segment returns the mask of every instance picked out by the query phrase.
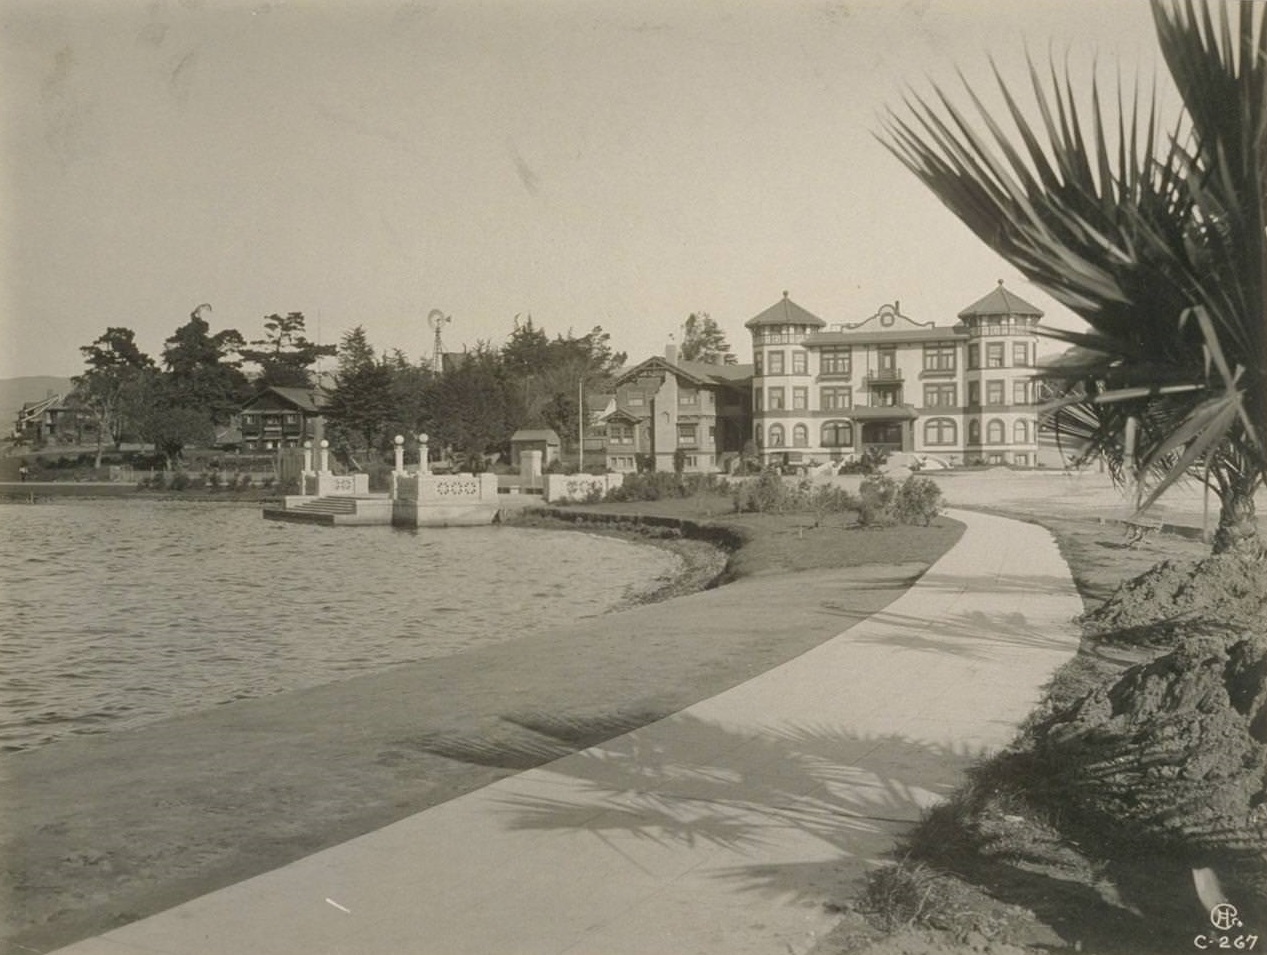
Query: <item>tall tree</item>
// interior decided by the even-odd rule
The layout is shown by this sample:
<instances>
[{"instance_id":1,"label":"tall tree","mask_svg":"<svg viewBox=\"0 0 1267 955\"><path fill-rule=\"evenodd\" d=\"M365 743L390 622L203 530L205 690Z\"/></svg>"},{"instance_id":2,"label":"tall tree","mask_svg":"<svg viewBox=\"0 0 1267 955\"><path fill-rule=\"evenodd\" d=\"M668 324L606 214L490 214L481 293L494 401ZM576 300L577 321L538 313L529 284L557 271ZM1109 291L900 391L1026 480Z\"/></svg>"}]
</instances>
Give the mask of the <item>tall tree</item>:
<instances>
[{"instance_id":1,"label":"tall tree","mask_svg":"<svg viewBox=\"0 0 1267 955\"><path fill-rule=\"evenodd\" d=\"M163 355L163 364L170 378L170 398L179 405L204 411L215 424L223 424L229 421L249 393L249 383L241 368L240 351L247 343L235 329L228 329L212 334L203 313L211 310L211 305L200 305L191 312L189 321L166 340Z\"/></svg>"},{"instance_id":2,"label":"tall tree","mask_svg":"<svg viewBox=\"0 0 1267 955\"><path fill-rule=\"evenodd\" d=\"M184 449L192 445L208 445L214 441L216 426L209 408L189 403L189 395L182 390L182 384L176 375L162 373L153 367L141 371L134 379L125 399L127 417L140 440L152 444L157 452L163 454L169 471L178 466Z\"/></svg>"},{"instance_id":3,"label":"tall tree","mask_svg":"<svg viewBox=\"0 0 1267 955\"><path fill-rule=\"evenodd\" d=\"M391 377L390 393L391 411L388 422L388 434L400 434L406 438L410 445L419 433L429 433L432 428L435 378L430 362L424 359L418 363L411 363L399 349L395 349L383 359Z\"/></svg>"},{"instance_id":4,"label":"tall tree","mask_svg":"<svg viewBox=\"0 0 1267 955\"><path fill-rule=\"evenodd\" d=\"M89 345L79 347L87 366L85 372L72 379L73 389L71 400L80 409L87 413L94 424L97 437L96 466L100 468L106 437L117 447L121 443L128 420L127 413L129 406L136 407L136 393L144 373L154 368L153 360L136 346L134 330L123 327L110 327Z\"/></svg>"},{"instance_id":5,"label":"tall tree","mask_svg":"<svg viewBox=\"0 0 1267 955\"><path fill-rule=\"evenodd\" d=\"M344 333L338 352L338 372L326 411L335 441L346 444L352 452L361 448L370 452L382 441L392 414L392 372L386 363L379 362L362 325Z\"/></svg>"},{"instance_id":6,"label":"tall tree","mask_svg":"<svg viewBox=\"0 0 1267 955\"><path fill-rule=\"evenodd\" d=\"M734 364L736 360L726 339L725 334L714 319L706 311L689 314L682 327L682 343L680 353L682 359L688 361L697 361L710 364Z\"/></svg>"},{"instance_id":7,"label":"tall tree","mask_svg":"<svg viewBox=\"0 0 1267 955\"><path fill-rule=\"evenodd\" d=\"M892 150L975 234L1038 285L1086 321L1090 332L1047 332L1084 347L1084 361L1061 368L1071 387L1057 415L1057 425L1081 434L1113 467L1149 484L1145 507L1185 473L1205 479L1221 501L1214 550L1260 550L1253 500L1267 470L1267 236L1267 4L1197 6L1190 0L1152 0L1158 40L1184 107L1181 123L1168 138L1158 133L1163 121L1156 100L1128 108L1119 89L1115 116L1102 109L1100 92L1093 80L1089 121L1083 121L1073 79L1053 64L1049 87L1030 66L1039 119L1027 119L1014 93L995 72L1013 132L995 120L970 88L977 123L940 88L930 100L911 94L908 118L889 113L885 139Z\"/></svg>"},{"instance_id":8,"label":"tall tree","mask_svg":"<svg viewBox=\"0 0 1267 955\"><path fill-rule=\"evenodd\" d=\"M265 337L249 342L253 347L240 350L242 358L259 366L261 374L257 382L258 386L310 387L314 384L311 369L321 357L332 356L338 352L335 345L323 345L312 342L306 338L305 318L301 312L290 312L284 317L277 314L269 315L264 319Z\"/></svg>"},{"instance_id":9,"label":"tall tree","mask_svg":"<svg viewBox=\"0 0 1267 955\"><path fill-rule=\"evenodd\" d=\"M431 435L437 446L451 448L464 455L475 456L508 450L510 438L519 423L512 411L515 406L510 382L505 373L497 351L482 341L463 355L464 359L451 369L433 379L431 405L433 415Z\"/></svg>"}]
</instances>

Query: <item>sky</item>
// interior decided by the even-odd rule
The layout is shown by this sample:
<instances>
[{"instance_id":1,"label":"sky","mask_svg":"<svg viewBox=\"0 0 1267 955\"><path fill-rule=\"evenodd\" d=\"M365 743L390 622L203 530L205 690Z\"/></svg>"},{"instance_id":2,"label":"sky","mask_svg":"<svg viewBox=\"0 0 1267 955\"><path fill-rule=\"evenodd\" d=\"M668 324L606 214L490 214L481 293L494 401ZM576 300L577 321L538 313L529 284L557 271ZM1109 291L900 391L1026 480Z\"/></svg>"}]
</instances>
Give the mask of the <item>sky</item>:
<instances>
[{"instance_id":1,"label":"sky","mask_svg":"<svg viewBox=\"0 0 1267 955\"><path fill-rule=\"evenodd\" d=\"M1147 2L1140 0L626 0L457 0L6 0L0 12L0 377L78 374L83 346L113 325L131 328L150 355L203 302L212 327L260 338L267 314L302 311L311 337L331 344L359 324L377 349L400 348L413 360L431 355L431 310L453 317L443 332L445 350L506 339L518 314L553 334L604 328L633 361L660 352L691 312L709 312L743 362L752 354L744 324L784 293L831 324L863 320L891 301L914 320L945 324L1002 280L1061 328L1080 323L972 236L877 140L882 111L935 82L958 90L957 69L976 87L988 87L990 56L1009 80L1026 83L1025 49L1045 64L1052 54L1089 78L1093 70L1164 83Z\"/></svg>"}]
</instances>

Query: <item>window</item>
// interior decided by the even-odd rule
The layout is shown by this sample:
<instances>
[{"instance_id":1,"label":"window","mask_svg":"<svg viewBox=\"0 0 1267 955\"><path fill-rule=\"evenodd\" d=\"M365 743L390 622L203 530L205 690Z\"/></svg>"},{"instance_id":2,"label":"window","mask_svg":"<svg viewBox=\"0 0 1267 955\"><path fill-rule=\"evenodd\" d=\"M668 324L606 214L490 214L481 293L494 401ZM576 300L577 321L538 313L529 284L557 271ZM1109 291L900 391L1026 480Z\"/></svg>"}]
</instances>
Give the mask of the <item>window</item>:
<instances>
[{"instance_id":1,"label":"window","mask_svg":"<svg viewBox=\"0 0 1267 955\"><path fill-rule=\"evenodd\" d=\"M1028 382L1024 381L1013 381L1013 404L1022 405L1028 404Z\"/></svg>"},{"instance_id":2,"label":"window","mask_svg":"<svg viewBox=\"0 0 1267 955\"><path fill-rule=\"evenodd\" d=\"M986 404L990 406L1004 405L1004 382L1000 380L986 381Z\"/></svg>"},{"instance_id":3,"label":"window","mask_svg":"<svg viewBox=\"0 0 1267 955\"><path fill-rule=\"evenodd\" d=\"M830 421L823 424L822 429L822 447L852 447L854 443L852 423L847 421Z\"/></svg>"},{"instance_id":4,"label":"window","mask_svg":"<svg viewBox=\"0 0 1267 955\"><path fill-rule=\"evenodd\" d=\"M999 419L992 419L987 423L986 434L986 440L988 444L1000 444L1005 442L1006 432L1003 421Z\"/></svg>"},{"instance_id":5,"label":"window","mask_svg":"<svg viewBox=\"0 0 1267 955\"><path fill-rule=\"evenodd\" d=\"M755 425L754 434L755 442L758 447L763 447L763 429L761 424Z\"/></svg>"},{"instance_id":6,"label":"window","mask_svg":"<svg viewBox=\"0 0 1267 955\"><path fill-rule=\"evenodd\" d=\"M968 382L968 391L967 404L970 406L979 406L981 396L980 387L980 383L976 381Z\"/></svg>"},{"instance_id":7,"label":"window","mask_svg":"<svg viewBox=\"0 0 1267 955\"><path fill-rule=\"evenodd\" d=\"M785 407L785 389L782 387L772 387L768 389L768 410L783 410Z\"/></svg>"},{"instance_id":8,"label":"window","mask_svg":"<svg viewBox=\"0 0 1267 955\"><path fill-rule=\"evenodd\" d=\"M710 442L715 444L716 440L716 427L711 425L708 428L708 438Z\"/></svg>"},{"instance_id":9,"label":"window","mask_svg":"<svg viewBox=\"0 0 1267 955\"><path fill-rule=\"evenodd\" d=\"M249 426L253 426L255 423L255 416L251 414L243 414L241 420L243 425Z\"/></svg>"},{"instance_id":10,"label":"window","mask_svg":"<svg viewBox=\"0 0 1267 955\"><path fill-rule=\"evenodd\" d=\"M633 428L630 424L617 422L610 422L608 425L608 442L611 444L632 444L634 439L634 433Z\"/></svg>"},{"instance_id":11,"label":"window","mask_svg":"<svg viewBox=\"0 0 1267 955\"><path fill-rule=\"evenodd\" d=\"M298 424L299 417L298 413L285 413L283 417L284 423L290 425Z\"/></svg>"},{"instance_id":12,"label":"window","mask_svg":"<svg viewBox=\"0 0 1267 955\"><path fill-rule=\"evenodd\" d=\"M793 429L793 446L799 448L808 447L808 429L806 425L802 424L796 424Z\"/></svg>"},{"instance_id":13,"label":"window","mask_svg":"<svg viewBox=\"0 0 1267 955\"><path fill-rule=\"evenodd\" d=\"M754 411L759 412L763 411L763 389L758 387L754 389L753 395L754 397Z\"/></svg>"},{"instance_id":14,"label":"window","mask_svg":"<svg viewBox=\"0 0 1267 955\"><path fill-rule=\"evenodd\" d=\"M807 374L807 354L803 349L798 349L792 353L792 374Z\"/></svg>"},{"instance_id":15,"label":"window","mask_svg":"<svg viewBox=\"0 0 1267 955\"><path fill-rule=\"evenodd\" d=\"M1018 443L1025 444L1029 443L1029 431L1028 422L1024 420L1018 420L1014 422L1013 431L1013 439L1014 443Z\"/></svg>"},{"instance_id":16,"label":"window","mask_svg":"<svg viewBox=\"0 0 1267 955\"><path fill-rule=\"evenodd\" d=\"M764 358L763 353L759 350L754 350L754 376L762 376L764 373L763 369L764 365Z\"/></svg>"},{"instance_id":17,"label":"window","mask_svg":"<svg viewBox=\"0 0 1267 955\"><path fill-rule=\"evenodd\" d=\"M784 446L784 439L785 435L783 426L780 424L772 424L769 429L769 446L773 448L779 448Z\"/></svg>"},{"instance_id":18,"label":"window","mask_svg":"<svg viewBox=\"0 0 1267 955\"><path fill-rule=\"evenodd\" d=\"M954 407L956 403L956 385L952 383L941 383L924 385L924 407Z\"/></svg>"},{"instance_id":19,"label":"window","mask_svg":"<svg viewBox=\"0 0 1267 955\"><path fill-rule=\"evenodd\" d=\"M852 405L852 397L851 390L847 387L826 387L821 389L821 410L848 410Z\"/></svg>"},{"instance_id":20,"label":"window","mask_svg":"<svg viewBox=\"0 0 1267 955\"><path fill-rule=\"evenodd\" d=\"M1026 453L1017 453L1014 456L1013 464L1024 467L1029 466L1029 455Z\"/></svg>"},{"instance_id":21,"label":"window","mask_svg":"<svg viewBox=\"0 0 1267 955\"><path fill-rule=\"evenodd\" d=\"M1002 342L986 343L986 368L1000 368L1004 367L1004 345Z\"/></svg>"},{"instance_id":22,"label":"window","mask_svg":"<svg viewBox=\"0 0 1267 955\"><path fill-rule=\"evenodd\" d=\"M974 419L969 421L968 426L968 444L979 445L981 442L981 429L980 422Z\"/></svg>"},{"instance_id":23,"label":"window","mask_svg":"<svg viewBox=\"0 0 1267 955\"><path fill-rule=\"evenodd\" d=\"M698 391L687 389L680 389L678 396L678 401L679 405L693 405L697 404L698 398Z\"/></svg>"},{"instance_id":24,"label":"window","mask_svg":"<svg viewBox=\"0 0 1267 955\"><path fill-rule=\"evenodd\" d=\"M938 343L934 344L925 344L924 349L923 366L925 371L952 371L956 370L955 351L955 345L951 343Z\"/></svg>"},{"instance_id":25,"label":"window","mask_svg":"<svg viewBox=\"0 0 1267 955\"><path fill-rule=\"evenodd\" d=\"M1024 367L1029 365L1028 350L1028 344L1024 342L1014 342L1012 346L1012 365L1020 367Z\"/></svg>"},{"instance_id":26,"label":"window","mask_svg":"<svg viewBox=\"0 0 1267 955\"><path fill-rule=\"evenodd\" d=\"M767 358L767 374L772 375L780 375L784 374L784 351L769 351Z\"/></svg>"},{"instance_id":27,"label":"window","mask_svg":"<svg viewBox=\"0 0 1267 955\"><path fill-rule=\"evenodd\" d=\"M641 407L645 405L645 396L641 393L628 393L626 400L629 407Z\"/></svg>"},{"instance_id":28,"label":"window","mask_svg":"<svg viewBox=\"0 0 1267 955\"><path fill-rule=\"evenodd\" d=\"M793 410L806 410L808 406L808 387L798 386L792 389L792 403Z\"/></svg>"},{"instance_id":29,"label":"window","mask_svg":"<svg viewBox=\"0 0 1267 955\"><path fill-rule=\"evenodd\" d=\"M926 421L924 427L924 441L926 445L933 446L954 445L957 441L957 430L956 423L952 418L933 418Z\"/></svg>"},{"instance_id":30,"label":"window","mask_svg":"<svg viewBox=\"0 0 1267 955\"><path fill-rule=\"evenodd\" d=\"M892 373L896 368L896 346L888 345L890 346L878 346L877 351L877 363L878 371L882 374L887 372Z\"/></svg>"},{"instance_id":31,"label":"window","mask_svg":"<svg viewBox=\"0 0 1267 955\"><path fill-rule=\"evenodd\" d=\"M967 346L967 365L968 369L976 369L980 368L980 347L978 343L972 343Z\"/></svg>"},{"instance_id":32,"label":"window","mask_svg":"<svg viewBox=\"0 0 1267 955\"><path fill-rule=\"evenodd\" d=\"M820 373L826 375L842 375L847 376L851 374L851 352L849 346L829 346L822 349L820 360Z\"/></svg>"},{"instance_id":33,"label":"window","mask_svg":"<svg viewBox=\"0 0 1267 955\"><path fill-rule=\"evenodd\" d=\"M901 403L900 400L901 392L899 388L888 387L886 388L876 388L872 390L870 404L873 407L894 407Z\"/></svg>"}]
</instances>

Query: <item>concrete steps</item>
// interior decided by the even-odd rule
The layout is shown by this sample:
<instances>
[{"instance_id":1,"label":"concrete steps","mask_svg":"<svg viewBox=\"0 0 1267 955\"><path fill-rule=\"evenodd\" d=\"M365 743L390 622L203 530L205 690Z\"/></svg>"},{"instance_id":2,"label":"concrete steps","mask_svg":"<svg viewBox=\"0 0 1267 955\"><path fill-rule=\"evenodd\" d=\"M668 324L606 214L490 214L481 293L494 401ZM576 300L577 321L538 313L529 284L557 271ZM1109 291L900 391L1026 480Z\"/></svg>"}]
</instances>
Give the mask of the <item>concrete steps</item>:
<instances>
[{"instance_id":1,"label":"concrete steps","mask_svg":"<svg viewBox=\"0 0 1267 955\"><path fill-rule=\"evenodd\" d=\"M357 507L355 498L337 497L325 497L300 504L289 510L296 512L318 514L356 514Z\"/></svg>"},{"instance_id":2,"label":"concrete steps","mask_svg":"<svg viewBox=\"0 0 1267 955\"><path fill-rule=\"evenodd\" d=\"M324 497L298 504L292 507L264 507L263 515L266 519L302 523L311 523L329 525L340 523L340 518L355 518L358 511L356 499L344 497Z\"/></svg>"}]
</instances>

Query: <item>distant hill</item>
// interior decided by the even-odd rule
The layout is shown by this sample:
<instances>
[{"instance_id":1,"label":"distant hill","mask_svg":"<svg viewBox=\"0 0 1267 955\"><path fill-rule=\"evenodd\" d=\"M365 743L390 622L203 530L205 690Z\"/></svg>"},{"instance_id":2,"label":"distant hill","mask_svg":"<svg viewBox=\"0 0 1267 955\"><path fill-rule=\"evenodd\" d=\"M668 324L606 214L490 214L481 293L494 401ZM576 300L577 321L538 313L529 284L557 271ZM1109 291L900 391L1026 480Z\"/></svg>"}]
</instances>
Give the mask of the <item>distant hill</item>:
<instances>
[{"instance_id":1,"label":"distant hill","mask_svg":"<svg viewBox=\"0 0 1267 955\"><path fill-rule=\"evenodd\" d=\"M7 435L11 429L17 412L25 402L42 400L51 393L65 395L69 393L71 383L69 379L46 376L32 376L7 379L0 379L0 413L3 417L0 421L0 433Z\"/></svg>"}]
</instances>

